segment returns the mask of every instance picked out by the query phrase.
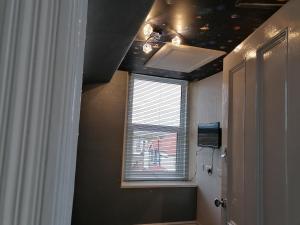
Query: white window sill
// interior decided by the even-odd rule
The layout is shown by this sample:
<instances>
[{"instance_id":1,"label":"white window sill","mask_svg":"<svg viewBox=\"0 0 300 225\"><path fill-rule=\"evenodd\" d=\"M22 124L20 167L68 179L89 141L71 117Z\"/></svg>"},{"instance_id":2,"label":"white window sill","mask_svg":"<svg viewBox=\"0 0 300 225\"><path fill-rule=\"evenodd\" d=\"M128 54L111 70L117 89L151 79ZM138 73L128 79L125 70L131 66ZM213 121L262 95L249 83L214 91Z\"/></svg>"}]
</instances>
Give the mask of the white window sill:
<instances>
[{"instance_id":1,"label":"white window sill","mask_svg":"<svg viewBox=\"0 0 300 225\"><path fill-rule=\"evenodd\" d=\"M197 184L193 182L189 181L134 181L130 182L122 182L121 184L121 188L159 188L182 187L197 187Z\"/></svg>"}]
</instances>

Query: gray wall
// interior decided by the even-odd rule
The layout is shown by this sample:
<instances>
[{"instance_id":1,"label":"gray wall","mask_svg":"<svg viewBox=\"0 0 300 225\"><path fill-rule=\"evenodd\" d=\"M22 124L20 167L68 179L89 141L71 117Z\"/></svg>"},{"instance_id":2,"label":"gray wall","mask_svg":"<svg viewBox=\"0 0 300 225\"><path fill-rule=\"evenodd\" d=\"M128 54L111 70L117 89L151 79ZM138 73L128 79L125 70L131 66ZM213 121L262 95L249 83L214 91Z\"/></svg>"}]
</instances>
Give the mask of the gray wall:
<instances>
[{"instance_id":1,"label":"gray wall","mask_svg":"<svg viewBox=\"0 0 300 225\"><path fill-rule=\"evenodd\" d=\"M121 179L123 139L127 86L127 78L128 74L124 72L117 72L109 84L85 86L82 95L82 103L78 149L78 153L75 192L72 225L129 225L140 223L195 220L196 216L196 188L169 188L137 189L120 189Z\"/></svg>"},{"instance_id":2,"label":"gray wall","mask_svg":"<svg viewBox=\"0 0 300 225\"><path fill-rule=\"evenodd\" d=\"M190 119L190 133L189 146L191 153L196 159L196 164L192 167L197 170L197 174L196 178L198 185L198 193L197 221L202 225L221 225L221 209L214 207L214 199L220 196L221 190L221 171L220 150L215 150L214 155L214 169L213 173L210 177L207 172L202 168L206 165L211 165L213 151L210 149L202 149L197 146L197 129L198 123L214 122L221 121L222 113L222 73L220 73L203 80L191 83L189 87ZM197 150L198 152L196 157Z\"/></svg>"}]
</instances>

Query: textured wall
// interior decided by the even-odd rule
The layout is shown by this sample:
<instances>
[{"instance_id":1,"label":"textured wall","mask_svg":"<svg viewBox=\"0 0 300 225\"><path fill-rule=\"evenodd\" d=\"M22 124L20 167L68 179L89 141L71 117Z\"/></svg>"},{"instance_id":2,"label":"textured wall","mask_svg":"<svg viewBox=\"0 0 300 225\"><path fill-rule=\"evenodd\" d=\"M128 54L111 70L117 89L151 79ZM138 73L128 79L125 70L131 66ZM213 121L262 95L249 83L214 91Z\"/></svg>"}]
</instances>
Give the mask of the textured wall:
<instances>
[{"instance_id":1,"label":"textured wall","mask_svg":"<svg viewBox=\"0 0 300 225\"><path fill-rule=\"evenodd\" d=\"M124 125L127 87L127 73L123 72L117 72L113 77L110 83L99 85L93 85L85 86L82 96L82 102L77 167L73 218L72 225L130 225L141 223L196 220L196 188L164 188L142 189L120 189L121 177Z\"/></svg>"},{"instance_id":2,"label":"textured wall","mask_svg":"<svg viewBox=\"0 0 300 225\"><path fill-rule=\"evenodd\" d=\"M221 209L214 207L214 199L220 196L221 190L221 177L220 175L221 171L220 150L214 150L214 169L213 173L210 177L207 172L202 167L206 165L211 165L213 151L210 149L200 149L197 145L197 131L198 123L214 122L221 121L222 103L222 73L219 73L203 80L191 83L189 87L190 113L190 133L189 146L191 151L191 155L195 156L197 160L196 166L194 166L195 170L197 167L197 175L196 179L198 184L198 199L197 220L202 225L221 225ZM198 155L194 154L198 151Z\"/></svg>"}]
</instances>

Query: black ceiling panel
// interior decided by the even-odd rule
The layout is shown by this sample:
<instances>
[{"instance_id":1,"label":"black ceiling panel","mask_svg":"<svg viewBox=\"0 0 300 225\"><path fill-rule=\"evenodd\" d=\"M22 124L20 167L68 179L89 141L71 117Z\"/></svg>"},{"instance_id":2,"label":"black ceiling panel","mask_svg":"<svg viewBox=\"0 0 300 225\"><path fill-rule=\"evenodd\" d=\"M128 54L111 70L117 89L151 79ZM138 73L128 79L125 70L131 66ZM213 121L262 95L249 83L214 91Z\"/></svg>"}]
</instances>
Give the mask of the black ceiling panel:
<instances>
[{"instance_id":1,"label":"black ceiling panel","mask_svg":"<svg viewBox=\"0 0 300 225\"><path fill-rule=\"evenodd\" d=\"M183 44L199 47L225 51L229 53L240 43L254 31L279 8L279 6L251 8L238 7L236 1L232 0L156 0L147 18L149 23L162 35L160 42L155 44L154 49L151 53L147 54L143 53L142 47L145 42L145 38L142 33L143 25L119 68L130 72L180 79L191 80L199 80L222 71L223 65L222 57L190 73L183 73L156 69L146 68L145 64L163 45L174 37L175 31L179 32L183 40ZM270 0L256 0L259 1L272 1Z\"/></svg>"},{"instance_id":2,"label":"black ceiling panel","mask_svg":"<svg viewBox=\"0 0 300 225\"><path fill-rule=\"evenodd\" d=\"M153 3L153 0L89 0L86 43L84 69L84 83L96 83L109 81L115 71L119 66L127 52L133 41L139 28L145 19Z\"/></svg>"}]
</instances>

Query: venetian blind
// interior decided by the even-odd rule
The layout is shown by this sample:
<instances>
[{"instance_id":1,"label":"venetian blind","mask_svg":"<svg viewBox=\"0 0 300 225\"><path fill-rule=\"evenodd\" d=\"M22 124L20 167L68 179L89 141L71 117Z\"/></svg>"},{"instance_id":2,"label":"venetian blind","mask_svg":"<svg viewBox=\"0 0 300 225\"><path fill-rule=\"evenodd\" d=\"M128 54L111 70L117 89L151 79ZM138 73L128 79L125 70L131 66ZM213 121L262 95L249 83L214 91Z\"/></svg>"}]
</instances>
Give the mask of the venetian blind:
<instances>
[{"instance_id":1,"label":"venetian blind","mask_svg":"<svg viewBox=\"0 0 300 225\"><path fill-rule=\"evenodd\" d=\"M127 135L124 158L124 181L145 180L187 180L187 164L188 160L187 141L187 81L162 78L133 74L130 79L129 86L127 118Z\"/></svg>"}]
</instances>

